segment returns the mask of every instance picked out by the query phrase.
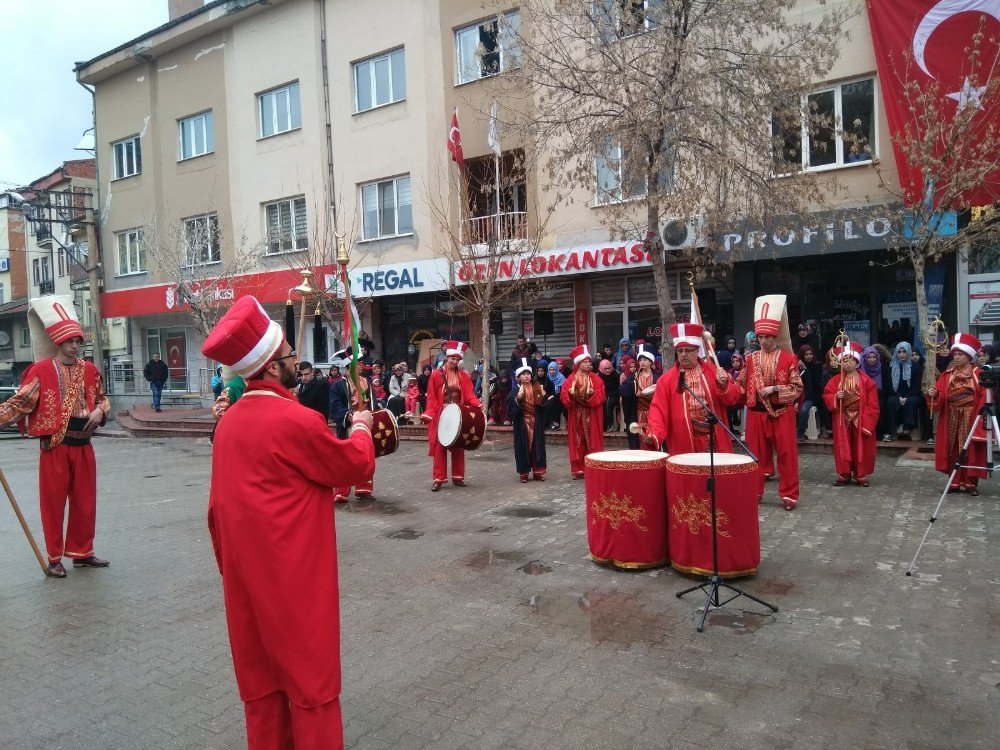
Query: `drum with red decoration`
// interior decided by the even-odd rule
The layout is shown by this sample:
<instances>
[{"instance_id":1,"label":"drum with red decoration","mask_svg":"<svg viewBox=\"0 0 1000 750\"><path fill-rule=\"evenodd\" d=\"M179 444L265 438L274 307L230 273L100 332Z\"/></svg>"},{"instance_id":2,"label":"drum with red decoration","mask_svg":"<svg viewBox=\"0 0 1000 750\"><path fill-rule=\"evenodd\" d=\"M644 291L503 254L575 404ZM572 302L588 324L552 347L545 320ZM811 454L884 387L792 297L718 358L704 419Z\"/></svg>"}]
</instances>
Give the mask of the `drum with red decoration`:
<instances>
[{"instance_id":1,"label":"drum with red decoration","mask_svg":"<svg viewBox=\"0 0 1000 750\"><path fill-rule=\"evenodd\" d=\"M713 569L712 540L711 497L707 487L711 453L689 453L670 456L666 462L666 481L668 516L668 535L672 566L681 572L710 575ZM739 577L755 573L760 561L757 491L759 465L747 456L717 452L714 457L716 478L716 524L717 528L719 572L722 577Z\"/></svg>"},{"instance_id":2,"label":"drum with red decoration","mask_svg":"<svg viewBox=\"0 0 1000 750\"><path fill-rule=\"evenodd\" d=\"M372 435L376 458L396 452L399 441L397 420L391 411L384 409L372 411Z\"/></svg>"},{"instance_id":3,"label":"drum with red decoration","mask_svg":"<svg viewBox=\"0 0 1000 750\"><path fill-rule=\"evenodd\" d=\"M481 445L485 437L486 429L486 419L485 414L481 409L465 404L450 403L443 407L438 422L438 442L445 448L462 448L466 450L475 450Z\"/></svg>"},{"instance_id":4,"label":"drum with red decoration","mask_svg":"<svg viewBox=\"0 0 1000 750\"><path fill-rule=\"evenodd\" d=\"M665 565L669 562L666 529L665 467L667 454L636 450L594 452L585 458L585 484L587 527L590 556L595 562L625 569L646 569Z\"/></svg>"}]
</instances>

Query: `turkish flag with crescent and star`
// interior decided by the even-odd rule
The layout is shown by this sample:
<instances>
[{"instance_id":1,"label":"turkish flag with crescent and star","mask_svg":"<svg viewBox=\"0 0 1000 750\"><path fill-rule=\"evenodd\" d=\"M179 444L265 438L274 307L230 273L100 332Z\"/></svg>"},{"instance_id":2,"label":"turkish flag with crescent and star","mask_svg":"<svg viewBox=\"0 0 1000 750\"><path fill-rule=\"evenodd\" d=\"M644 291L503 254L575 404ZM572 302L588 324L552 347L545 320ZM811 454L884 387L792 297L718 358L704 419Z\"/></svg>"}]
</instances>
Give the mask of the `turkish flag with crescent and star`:
<instances>
[{"instance_id":1,"label":"turkish flag with crescent and star","mask_svg":"<svg viewBox=\"0 0 1000 750\"><path fill-rule=\"evenodd\" d=\"M457 107L453 112L450 127L447 146L453 160L459 164L460 168L464 168L464 158L457 116Z\"/></svg>"},{"instance_id":2,"label":"turkish flag with crescent and star","mask_svg":"<svg viewBox=\"0 0 1000 750\"><path fill-rule=\"evenodd\" d=\"M921 165L908 164L897 140L908 139L905 133L941 119L910 111L911 101L904 91L906 84L916 84L922 91L936 83L941 99L939 106L947 122L963 107L975 107L977 111L972 122L972 132L980 135L1000 133L1000 97L987 95L987 91L996 91L995 84L988 84L990 75L999 75L997 40L1000 36L1000 0L868 0L867 7L878 71L901 184L911 205L925 199ZM1000 170L991 174L976 188L965 193L963 199L970 206L988 205L1000 201ZM967 51L972 49L974 34L983 32L978 65L974 69Z\"/></svg>"}]
</instances>

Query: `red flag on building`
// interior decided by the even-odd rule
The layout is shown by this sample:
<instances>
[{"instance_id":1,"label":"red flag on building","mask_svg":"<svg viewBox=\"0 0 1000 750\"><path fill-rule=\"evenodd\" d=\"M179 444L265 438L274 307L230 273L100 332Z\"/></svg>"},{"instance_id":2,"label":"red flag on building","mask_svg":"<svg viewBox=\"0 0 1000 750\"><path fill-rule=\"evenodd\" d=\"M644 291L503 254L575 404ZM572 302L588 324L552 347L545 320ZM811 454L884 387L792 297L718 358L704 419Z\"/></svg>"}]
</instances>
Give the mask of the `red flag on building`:
<instances>
[{"instance_id":1,"label":"red flag on building","mask_svg":"<svg viewBox=\"0 0 1000 750\"><path fill-rule=\"evenodd\" d=\"M972 133L1000 132L1000 96L987 97L989 76L999 74L994 68L997 58L996 38L1000 35L1000 1L992 0L868 0L867 8L882 92L890 131L895 141L913 139L905 134L947 121L963 107L975 107L977 111L972 121ZM910 204L919 202L925 198L924 178L919 165L909 164L899 142L893 143L899 177ZM905 92L908 84L923 91L935 85L940 92L940 101L936 103L944 117L936 117L925 112L911 112L912 94ZM981 185L964 196L969 205L988 205L1000 200L1000 173L992 173ZM966 50L971 49L973 38L981 29L984 33L978 65L974 69Z\"/></svg>"},{"instance_id":2,"label":"red flag on building","mask_svg":"<svg viewBox=\"0 0 1000 750\"><path fill-rule=\"evenodd\" d=\"M452 160L458 163L460 168L464 168L464 158L457 116L457 108L453 111L448 138L448 149L451 154Z\"/></svg>"}]
</instances>

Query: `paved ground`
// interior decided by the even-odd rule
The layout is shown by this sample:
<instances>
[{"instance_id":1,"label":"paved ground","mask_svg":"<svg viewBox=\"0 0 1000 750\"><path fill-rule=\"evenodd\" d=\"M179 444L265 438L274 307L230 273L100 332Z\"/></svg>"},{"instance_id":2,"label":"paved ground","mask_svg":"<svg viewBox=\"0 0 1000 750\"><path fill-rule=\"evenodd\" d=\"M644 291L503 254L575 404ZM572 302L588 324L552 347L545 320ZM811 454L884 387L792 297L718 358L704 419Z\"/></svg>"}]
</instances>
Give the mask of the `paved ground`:
<instances>
[{"instance_id":1,"label":"paved ground","mask_svg":"<svg viewBox=\"0 0 1000 750\"><path fill-rule=\"evenodd\" d=\"M882 457L872 490L830 488L831 468L827 455L802 456L803 501L793 514L779 509L772 484L760 513L763 560L758 576L744 586L781 607L772 618L744 598L711 615L705 634L693 629L700 600L674 598L690 580L669 570L632 574L605 570L588 562L581 483L569 481L565 447L552 450L550 482L519 485L509 449L470 457L471 487L429 493L429 463L422 446L411 443L379 463L376 504L338 509L345 669L343 698L348 746L358 748L996 748L1000 710L1000 565L997 561L1000 513L995 479L980 497L947 501L913 578L903 577L943 483L924 463ZM98 552L113 559L111 569L74 571L62 582L43 578L4 499L0 508L0 746L3 750L220 749L245 747L241 711L233 679L219 585L204 522L210 447L203 442L103 439L95 442L101 467ZM0 441L0 461L34 529L39 530L35 494L37 447L32 441Z\"/></svg>"}]
</instances>

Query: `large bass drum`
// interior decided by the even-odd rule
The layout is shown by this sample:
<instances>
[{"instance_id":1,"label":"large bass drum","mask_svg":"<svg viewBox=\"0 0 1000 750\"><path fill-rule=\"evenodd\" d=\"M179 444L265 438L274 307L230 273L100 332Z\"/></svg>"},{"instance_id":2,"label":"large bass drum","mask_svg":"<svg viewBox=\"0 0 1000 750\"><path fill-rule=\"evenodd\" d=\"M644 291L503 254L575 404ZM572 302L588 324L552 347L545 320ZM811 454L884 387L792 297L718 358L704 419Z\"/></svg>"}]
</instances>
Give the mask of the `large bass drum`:
<instances>
[{"instance_id":1,"label":"large bass drum","mask_svg":"<svg viewBox=\"0 0 1000 750\"><path fill-rule=\"evenodd\" d=\"M486 429L486 418L484 412L480 409L470 405L453 403L444 406L438 419L437 434L439 444L446 448L461 448L467 450L475 450L481 445L485 437Z\"/></svg>"}]
</instances>

